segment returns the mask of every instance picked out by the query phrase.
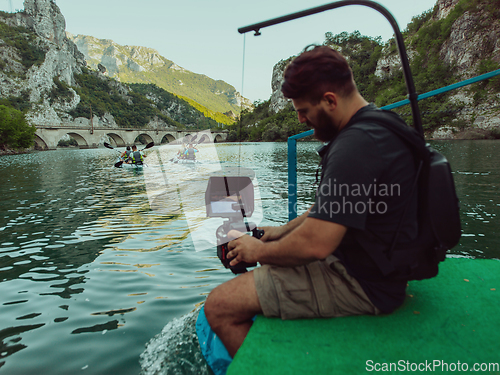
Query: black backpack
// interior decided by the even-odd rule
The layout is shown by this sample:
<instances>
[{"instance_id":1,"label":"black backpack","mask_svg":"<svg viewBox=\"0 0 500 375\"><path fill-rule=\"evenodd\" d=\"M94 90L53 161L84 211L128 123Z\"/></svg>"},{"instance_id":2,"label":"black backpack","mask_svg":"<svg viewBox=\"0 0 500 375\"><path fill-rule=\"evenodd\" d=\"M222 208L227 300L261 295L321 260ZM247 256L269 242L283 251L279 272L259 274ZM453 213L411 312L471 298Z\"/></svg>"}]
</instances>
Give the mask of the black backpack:
<instances>
[{"instance_id":1,"label":"black backpack","mask_svg":"<svg viewBox=\"0 0 500 375\"><path fill-rule=\"evenodd\" d=\"M413 128L409 126L394 112L378 109L359 113L355 117L355 122L373 122L388 129L401 138L410 149L418 162L417 174L412 189L418 189L418 236L411 246L400 247L397 242L402 221L407 209L405 209L389 249L387 252L370 252L370 256L384 275L391 275L392 279L407 280L419 280L435 277L438 272L438 264L445 260L446 252L458 244L461 236L461 227L459 209L459 203L450 166L445 156L426 144L424 138Z\"/></svg>"}]
</instances>

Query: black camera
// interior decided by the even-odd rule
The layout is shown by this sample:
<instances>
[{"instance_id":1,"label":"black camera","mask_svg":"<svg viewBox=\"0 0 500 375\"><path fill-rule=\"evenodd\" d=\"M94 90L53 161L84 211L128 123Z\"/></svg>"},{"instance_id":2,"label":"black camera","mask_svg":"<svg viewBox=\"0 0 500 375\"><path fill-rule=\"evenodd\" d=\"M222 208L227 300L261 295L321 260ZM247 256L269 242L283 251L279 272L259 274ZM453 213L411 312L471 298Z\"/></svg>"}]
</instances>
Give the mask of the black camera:
<instances>
[{"instance_id":1,"label":"black camera","mask_svg":"<svg viewBox=\"0 0 500 375\"><path fill-rule=\"evenodd\" d=\"M207 189L205 193L206 213L208 217L219 217L227 219L216 231L217 245L217 254L223 265L234 273L237 274L246 272L248 267L255 267L257 263L251 263L241 262L234 266L229 264L233 258L228 259L227 254L229 252L227 244L230 240L227 235L230 230L237 230L241 232L246 232L259 239L264 235L264 231L257 229L256 223L248 222L246 219L252 216L254 209L254 188L250 177L246 176L213 176L209 178Z\"/></svg>"}]
</instances>

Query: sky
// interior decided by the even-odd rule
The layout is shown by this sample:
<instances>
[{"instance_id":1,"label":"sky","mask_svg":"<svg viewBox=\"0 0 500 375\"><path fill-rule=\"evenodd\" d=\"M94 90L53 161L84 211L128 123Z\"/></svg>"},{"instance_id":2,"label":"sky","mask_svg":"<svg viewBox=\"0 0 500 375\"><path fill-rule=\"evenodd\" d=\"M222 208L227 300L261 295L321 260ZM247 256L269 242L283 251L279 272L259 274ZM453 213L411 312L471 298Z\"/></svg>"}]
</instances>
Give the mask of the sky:
<instances>
[{"instance_id":1,"label":"sky","mask_svg":"<svg viewBox=\"0 0 500 375\"><path fill-rule=\"evenodd\" d=\"M297 54L307 45L323 43L325 32L336 34L344 31L350 33L357 30L363 35L374 37L381 36L384 42L393 36L393 31L388 21L379 13L371 8L355 5L347 6L263 29L260 36L254 36L252 31L244 35L237 32L238 28L329 3L324 0L250 0L244 1L224 0L153 0L131 1L127 0L55 0L66 20L66 30L75 35L81 34L103 39L110 39L119 44L149 47L157 50L161 55L187 70L229 83L252 102L266 100L271 96L272 67L281 60ZM379 0L378 3L390 10L402 32L413 17L433 8L437 0ZM22 0L0 0L0 10L12 11L24 9Z\"/></svg>"}]
</instances>

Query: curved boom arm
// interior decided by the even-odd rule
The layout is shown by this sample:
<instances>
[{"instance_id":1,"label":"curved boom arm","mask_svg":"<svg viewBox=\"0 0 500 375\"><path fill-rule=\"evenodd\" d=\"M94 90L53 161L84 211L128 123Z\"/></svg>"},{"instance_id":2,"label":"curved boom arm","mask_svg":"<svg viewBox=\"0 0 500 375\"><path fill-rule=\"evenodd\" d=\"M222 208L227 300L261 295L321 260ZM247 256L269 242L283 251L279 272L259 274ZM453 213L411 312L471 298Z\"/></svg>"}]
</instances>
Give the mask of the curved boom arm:
<instances>
[{"instance_id":1,"label":"curved boom arm","mask_svg":"<svg viewBox=\"0 0 500 375\"><path fill-rule=\"evenodd\" d=\"M317 7L276 18L237 29L239 33L243 34L254 30L256 36L261 34L259 29L290 21L296 19L323 12L329 10L349 5L358 5L370 7L381 13L390 23L394 31L399 52L408 93L408 97L411 106L414 126L423 137L423 131L420 113L417 99L418 95L416 91L410 68L402 35L396 21L390 12L383 6L375 2L367 0L345 0L327 4Z\"/></svg>"}]
</instances>

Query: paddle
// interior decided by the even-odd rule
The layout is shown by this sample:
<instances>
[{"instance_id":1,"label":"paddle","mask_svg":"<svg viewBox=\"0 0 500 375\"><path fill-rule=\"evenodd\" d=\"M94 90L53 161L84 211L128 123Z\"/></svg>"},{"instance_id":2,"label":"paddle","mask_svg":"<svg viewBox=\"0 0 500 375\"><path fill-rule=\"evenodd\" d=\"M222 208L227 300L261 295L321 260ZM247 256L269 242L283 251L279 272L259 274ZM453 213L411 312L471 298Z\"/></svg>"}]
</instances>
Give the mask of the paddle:
<instances>
[{"instance_id":1,"label":"paddle","mask_svg":"<svg viewBox=\"0 0 500 375\"><path fill-rule=\"evenodd\" d=\"M198 135L197 133L193 138L190 139L188 143L193 143L194 139L195 141Z\"/></svg>"},{"instance_id":2,"label":"paddle","mask_svg":"<svg viewBox=\"0 0 500 375\"><path fill-rule=\"evenodd\" d=\"M104 142L104 146L109 149L115 150L115 151L119 152L119 150L117 150L108 143L106 142Z\"/></svg>"},{"instance_id":3,"label":"paddle","mask_svg":"<svg viewBox=\"0 0 500 375\"><path fill-rule=\"evenodd\" d=\"M199 144L204 142L204 141L207 137L207 136L205 133L200 139L198 143L193 147L195 147Z\"/></svg>"},{"instance_id":4,"label":"paddle","mask_svg":"<svg viewBox=\"0 0 500 375\"><path fill-rule=\"evenodd\" d=\"M143 149L139 150L142 151L146 149L148 149L154 146L154 142L149 142ZM122 160L114 164L115 167L120 168L124 161ZM107 147L105 142L105 147Z\"/></svg>"}]
</instances>

